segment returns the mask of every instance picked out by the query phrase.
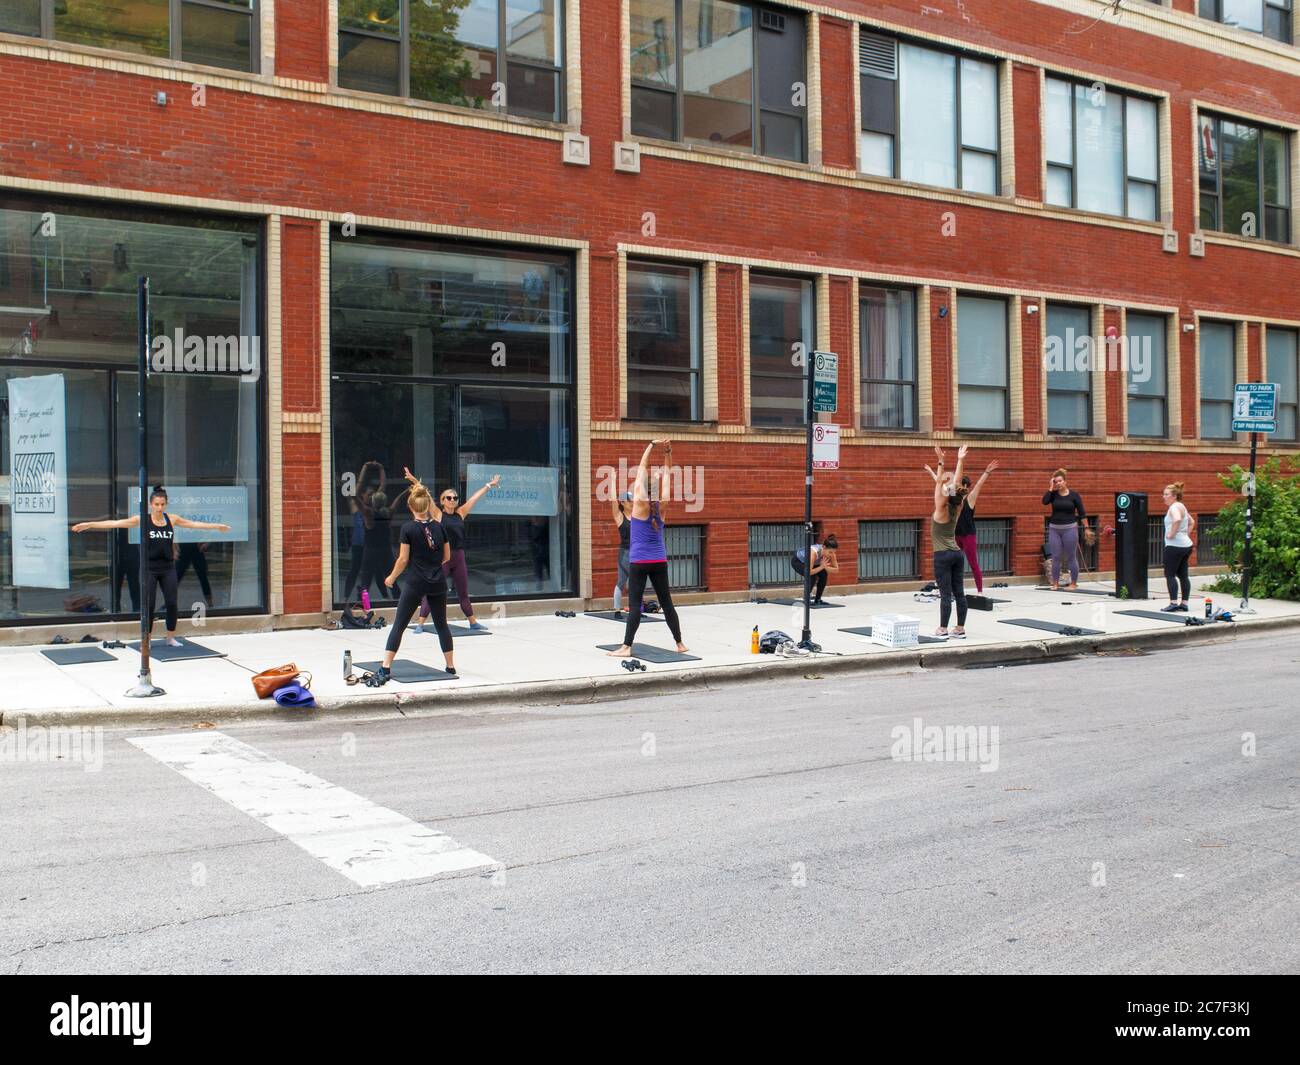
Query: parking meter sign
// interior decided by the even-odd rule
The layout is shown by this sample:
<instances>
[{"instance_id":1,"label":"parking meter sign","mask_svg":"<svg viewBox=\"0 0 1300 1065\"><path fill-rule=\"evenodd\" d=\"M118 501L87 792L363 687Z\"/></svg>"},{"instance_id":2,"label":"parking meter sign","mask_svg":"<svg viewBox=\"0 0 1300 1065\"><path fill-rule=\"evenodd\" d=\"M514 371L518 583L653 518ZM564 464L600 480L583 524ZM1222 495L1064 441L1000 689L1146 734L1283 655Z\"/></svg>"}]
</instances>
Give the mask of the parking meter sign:
<instances>
[{"instance_id":1,"label":"parking meter sign","mask_svg":"<svg viewBox=\"0 0 1300 1065\"><path fill-rule=\"evenodd\" d=\"M817 351L813 353L814 365L813 407L815 413L835 413L837 409L838 355L828 352Z\"/></svg>"},{"instance_id":2,"label":"parking meter sign","mask_svg":"<svg viewBox=\"0 0 1300 1065\"><path fill-rule=\"evenodd\" d=\"M1278 385L1274 383L1252 383L1236 383L1234 395L1233 432L1243 432L1276 433L1276 417Z\"/></svg>"}]
</instances>

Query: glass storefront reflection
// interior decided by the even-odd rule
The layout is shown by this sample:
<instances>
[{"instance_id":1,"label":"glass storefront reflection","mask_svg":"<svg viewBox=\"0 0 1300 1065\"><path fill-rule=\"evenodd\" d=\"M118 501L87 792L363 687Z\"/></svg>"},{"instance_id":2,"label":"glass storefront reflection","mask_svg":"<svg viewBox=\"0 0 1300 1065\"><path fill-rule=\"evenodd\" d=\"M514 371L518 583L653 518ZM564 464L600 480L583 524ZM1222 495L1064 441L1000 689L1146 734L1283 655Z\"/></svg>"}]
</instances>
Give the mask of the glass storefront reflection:
<instances>
[{"instance_id":1,"label":"glass storefront reflection","mask_svg":"<svg viewBox=\"0 0 1300 1065\"><path fill-rule=\"evenodd\" d=\"M259 318L260 226L226 219L151 214L71 203L0 201L0 576L0 623L69 620L87 615L128 616L138 608L138 548L123 531L68 534L71 523L124 517L135 512L137 409L136 277L146 274L151 281L151 334L210 352L241 343L256 355L256 372L222 371L200 358L155 368L149 375L150 479L213 511L211 515L173 508L185 516L237 522L239 539L195 535L178 546L182 610L260 611L264 606L261 433L262 385ZM36 550L48 550L57 563L52 575L33 575L28 564ZM43 427L41 440L29 428L35 419Z\"/></svg>"},{"instance_id":2,"label":"glass storefront reflection","mask_svg":"<svg viewBox=\"0 0 1300 1065\"><path fill-rule=\"evenodd\" d=\"M334 598L339 604L358 599L363 586L381 604L387 593L381 586L406 509L392 506L405 486L401 468L409 465L435 493L454 486L465 500L496 472L503 478L500 490L483 498L469 520L466 548L472 598L497 599L572 593L576 521L573 490L570 260L566 256L408 242L370 243L355 237L334 240L331 270L332 435L334 466Z\"/></svg>"}]
</instances>

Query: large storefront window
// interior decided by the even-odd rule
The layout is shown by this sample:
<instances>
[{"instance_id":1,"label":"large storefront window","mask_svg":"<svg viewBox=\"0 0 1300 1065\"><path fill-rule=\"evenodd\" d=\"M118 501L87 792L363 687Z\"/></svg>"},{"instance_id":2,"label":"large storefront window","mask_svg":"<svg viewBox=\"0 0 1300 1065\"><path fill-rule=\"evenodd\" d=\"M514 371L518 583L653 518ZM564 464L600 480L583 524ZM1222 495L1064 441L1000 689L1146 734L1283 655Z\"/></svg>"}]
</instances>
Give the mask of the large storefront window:
<instances>
[{"instance_id":1,"label":"large storefront window","mask_svg":"<svg viewBox=\"0 0 1300 1065\"><path fill-rule=\"evenodd\" d=\"M565 255L337 236L331 255L331 324L334 557L334 600L341 604L358 598L364 587L381 604L389 596L382 583L396 554L400 526L410 515L401 499L404 465L419 475L435 494L454 486L464 501L496 473L501 487L478 502L468 522L466 550L472 598L488 600L573 593L577 525L573 473L571 260Z\"/></svg>"},{"instance_id":2,"label":"large storefront window","mask_svg":"<svg viewBox=\"0 0 1300 1065\"><path fill-rule=\"evenodd\" d=\"M219 219L137 214L81 204L0 202L0 564L0 624L128 616L139 610L137 531L69 533L73 523L126 517L138 512L136 440L138 432L136 277L149 276L154 360L148 379L150 482L166 486L174 514L231 524L230 533L178 531L177 557L182 611L258 612L265 607L262 517L262 359L259 322L260 230L256 224Z\"/></svg>"}]
</instances>

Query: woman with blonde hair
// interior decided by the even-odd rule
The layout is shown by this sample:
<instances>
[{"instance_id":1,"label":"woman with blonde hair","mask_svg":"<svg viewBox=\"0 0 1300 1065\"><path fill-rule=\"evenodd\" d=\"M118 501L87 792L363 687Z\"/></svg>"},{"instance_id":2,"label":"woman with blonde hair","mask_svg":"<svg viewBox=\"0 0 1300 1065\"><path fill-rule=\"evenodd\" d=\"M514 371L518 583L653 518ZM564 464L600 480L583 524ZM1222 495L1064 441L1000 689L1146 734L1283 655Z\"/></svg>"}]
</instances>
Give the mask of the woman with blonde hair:
<instances>
[{"instance_id":1,"label":"woman with blonde hair","mask_svg":"<svg viewBox=\"0 0 1300 1065\"><path fill-rule=\"evenodd\" d=\"M1167 509L1164 519L1163 567L1168 589L1170 602L1161 612L1187 612L1190 593L1189 562L1193 545L1190 534L1196 522L1183 503L1184 482L1175 482L1164 487L1162 496Z\"/></svg>"},{"instance_id":2,"label":"woman with blonde hair","mask_svg":"<svg viewBox=\"0 0 1300 1065\"><path fill-rule=\"evenodd\" d=\"M1043 505L1052 507L1048 529L1049 552L1051 559L1051 590L1059 590L1062 565L1068 567L1070 578L1069 589L1078 587L1080 528L1086 528L1087 518L1083 503L1078 493L1070 489L1066 480L1067 470L1057 469L1052 476L1048 490L1042 498Z\"/></svg>"},{"instance_id":3,"label":"woman with blonde hair","mask_svg":"<svg viewBox=\"0 0 1300 1065\"><path fill-rule=\"evenodd\" d=\"M453 641L447 621L447 585L443 567L450 559L450 548L443 526L432 514L433 500L429 491L409 469L403 469L410 486L406 502L412 516L401 528L399 553L391 572L383 581L390 591L409 564L413 574L403 585L381 666L374 675L372 686L384 685L391 677L391 667L408 624L423 600L429 604L446 663L445 671L455 677Z\"/></svg>"}]
</instances>

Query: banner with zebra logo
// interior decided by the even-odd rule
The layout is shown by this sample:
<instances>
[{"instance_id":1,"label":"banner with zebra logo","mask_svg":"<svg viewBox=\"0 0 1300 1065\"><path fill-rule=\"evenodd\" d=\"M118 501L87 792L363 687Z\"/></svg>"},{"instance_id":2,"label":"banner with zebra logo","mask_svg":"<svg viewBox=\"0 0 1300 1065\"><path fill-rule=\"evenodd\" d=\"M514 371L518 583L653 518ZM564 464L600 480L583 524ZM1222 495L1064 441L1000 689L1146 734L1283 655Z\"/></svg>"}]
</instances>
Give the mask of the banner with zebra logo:
<instances>
[{"instance_id":1,"label":"banner with zebra logo","mask_svg":"<svg viewBox=\"0 0 1300 1065\"><path fill-rule=\"evenodd\" d=\"M12 379L8 380L12 534L12 578L15 586L65 589L69 587L69 529L67 503L66 427L65 422L65 381L61 374Z\"/></svg>"}]
</instances>

